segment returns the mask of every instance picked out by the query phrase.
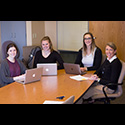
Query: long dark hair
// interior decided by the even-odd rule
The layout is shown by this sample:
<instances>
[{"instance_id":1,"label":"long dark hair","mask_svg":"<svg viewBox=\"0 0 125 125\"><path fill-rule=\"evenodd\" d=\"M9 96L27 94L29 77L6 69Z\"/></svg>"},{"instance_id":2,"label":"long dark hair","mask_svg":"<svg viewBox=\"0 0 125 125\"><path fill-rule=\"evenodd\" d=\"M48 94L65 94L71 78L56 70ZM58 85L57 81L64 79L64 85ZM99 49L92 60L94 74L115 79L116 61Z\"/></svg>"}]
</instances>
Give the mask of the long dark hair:
<instances>
[{"instance_id":1,"label":"long dark hair","mask_svg":"<svg viewBox=\"0 0 125 125\"><path fill-rule=\"evenodd\" d=\"M7 47L6 50L6 54L11 47L15 47L18 54L18 50L19 51L17 47L14 43L10 43Z\"/></svg>"},{"instance_id":2,"label":"long dark hair","mask_svg":"<svg viewBox=\"0 0 125 125\"><path fill-rule=\"evenodd\" d=\"M95 41L95 40L92 33L88 32L84 34L83 37L83 55L86 56L87 52L87 47L85 43L85 36L89 34L91 37L92 41L91 48L92 53L93 52L96 46Z\"/></svg>"}]
</instances>

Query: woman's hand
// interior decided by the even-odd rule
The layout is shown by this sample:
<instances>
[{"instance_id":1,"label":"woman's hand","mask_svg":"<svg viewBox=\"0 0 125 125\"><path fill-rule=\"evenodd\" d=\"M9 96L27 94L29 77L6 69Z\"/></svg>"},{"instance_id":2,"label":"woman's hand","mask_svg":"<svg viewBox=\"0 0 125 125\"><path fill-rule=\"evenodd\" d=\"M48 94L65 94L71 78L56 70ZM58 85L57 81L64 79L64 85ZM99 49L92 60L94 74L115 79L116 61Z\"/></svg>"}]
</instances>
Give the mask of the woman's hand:
<instances>
[{"instance_id":1,"label":"woman's hand","mask_svg":"<svg viewBox=\"0 0 125 125\"><path fill-rule=\"evenodd\" d=\"M87 67L82 67L79 69L83 72L87 71Z\"/></svg>"},{"instance_id":2,"label":"woman's hand","mask_svg":"<svg viewBox=\"0 0 125 125\"><path fill-rule=\"evenodd\" d=\"M13 77L13 80L16 81L24 81L25 79L25 74L15 77Z\"/></svg>"},{"instance_id":3,"label":"woman's hand","mask_svg":"<svg viewBox=\"0 0 125 125\"><path fill-rule=\"evenodd\" d=\"M88 79L98 81L99 79L99 77L95 74L93 75Z\"/></svg>"}]
</instances>

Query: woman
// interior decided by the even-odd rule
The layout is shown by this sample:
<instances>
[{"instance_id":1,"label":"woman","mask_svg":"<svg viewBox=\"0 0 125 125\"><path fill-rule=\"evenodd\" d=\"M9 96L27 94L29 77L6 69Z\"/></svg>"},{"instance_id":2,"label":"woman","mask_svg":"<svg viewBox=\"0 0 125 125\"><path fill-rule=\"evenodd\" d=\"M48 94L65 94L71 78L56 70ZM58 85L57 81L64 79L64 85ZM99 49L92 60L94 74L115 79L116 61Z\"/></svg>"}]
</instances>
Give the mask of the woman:
<instances>
[{"instance_id":1,"label":"woman","mask_svg":"<svg viewBox=\"0 0 125 125\"><path fill-rule=\"evenodd\" d=\"M91 80L93 80L97 81L95 85L91 88L90 87L89 91L85 94L84 99L86 99L93 96L93 95L97 94L101 94L103 93L102 88L109 83L117 83L121 72L122 65L120 61L117 57L116 54L117 54L117 50L115 44L113 43L108 43L106 46L105 51L107 58L101 66L95 73L95 74L90 77ZM106 93L110 93L108 94L114 93L117 89L118 86L114 85L112 85L105 88Z\"/></svg>"},{"instance_id":2,"label":"woman","mask_svg":"<svg viewBox=\"0 0 125 125\"><path fill-rule=\"evenodd\" d=\"M24 74L25 74L26 67L24 65L19 59L16 59L16 57L18 50L15 44L12 43L8 45L6 51L8 55L8 57L4 60L2 61L0 71L0 87L2 87L11 83L15 81L22 80L24 80L25 76Z\"/></svg>"},{"instance_id":3,"label":"woman","mask_svg":"<svg viewBox=\"0 0 125 125\"><path fill-rule=\"evenodd\" d=\"M96 46L93 35L91 34L93 33L87 32L89 33L85 33L83 37L83 48L80 49L76 60L75 63L76 64L80 64L81 68L81 71L85 72L84 71L96 70L100 67L102 59L102 51Z\"/></svg>"},{"instance_id":4,"label":"woman","mask_svg":"<svg viewBox=\"0 0 125 125\"><path fill-rule=\"evenodd\" d=\"M38 51L35 56L34 63L33 67L36 68L38 63L57 63L58 62L59 66L58 64L58 69L63 69L63 64L64 62L61 57L60 54L53 49L52 43L49 37L47 36L46 36L41 40L41 44L42 50Z\"/></svg>"}]
</instances>

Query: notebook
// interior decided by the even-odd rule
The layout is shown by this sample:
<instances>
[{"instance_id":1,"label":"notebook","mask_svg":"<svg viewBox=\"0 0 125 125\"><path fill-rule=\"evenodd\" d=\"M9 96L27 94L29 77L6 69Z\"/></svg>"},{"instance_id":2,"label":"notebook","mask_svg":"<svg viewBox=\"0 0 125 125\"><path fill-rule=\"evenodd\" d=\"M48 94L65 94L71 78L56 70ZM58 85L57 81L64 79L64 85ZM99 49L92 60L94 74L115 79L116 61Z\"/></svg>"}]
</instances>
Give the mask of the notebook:
<instances>
[{"instance_id":1,"label":"notebook","mask_svg":"<svg viewBox=\"0 0 125 125\"><path fill-rule=\"evenodd\" d=\"M86 72L82 72L80 69L80 68L79 64L75 64L67 63L62 64L64 65L65 72L68 74L73 74L82 75L86 74Z\"/></svg>"},{"instance_id":2,"label":"notebook","mask_svg":"<svg viewBox=\"0 0 125 125\"><path fill-rule=\"evenodd\" d=\"M42 62L41 64L37 64L37 68L42 68L43 69L42 72L43 70L42 75L45 76L57 75L57 63L45 63L43 64Z\"/></svg>"},{"instance_id":3,"label":"notebook","mask_svg":"<svg viewBox=\"0 0 125 125\"><path fill-rule=\"evenodd\" d=\"M24 84L30 83L34 82L42 80L41 79L42 72L42 68L36 68L34 69L26 70L26 74L25 79L24 81L15 81L22 84Z\"/></svg>"}]
</instances>

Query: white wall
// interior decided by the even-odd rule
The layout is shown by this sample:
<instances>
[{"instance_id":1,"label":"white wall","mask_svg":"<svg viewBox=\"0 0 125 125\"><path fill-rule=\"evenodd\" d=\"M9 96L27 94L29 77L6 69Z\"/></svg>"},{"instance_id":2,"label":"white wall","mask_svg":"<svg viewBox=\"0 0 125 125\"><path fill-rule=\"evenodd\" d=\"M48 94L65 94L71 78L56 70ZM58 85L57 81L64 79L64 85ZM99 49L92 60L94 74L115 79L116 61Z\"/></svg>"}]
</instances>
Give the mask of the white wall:
<instances>
[{"instance_id":1,"label":"white wall","mask_svg":"<svg viewBox=\"0 0 125 125\"><path fill-rule=\"evenodd\" d=\"M88 21L58 21L58 49L61 50L76 51L78 51L83 45L83 37L84 33L88 32L89 28L88 30Z\"/></svg>"},{"instance_id":2,"label":"white wall","mask_svg":"<svg viewBox=\"0 0 125 125\"><path fill-rule=\"evenodd\" d=\"M49 36L50 37L53 44L54 49L57 50L57 21L45 21L45 36Z\"/></svg>"}]
</instances>

